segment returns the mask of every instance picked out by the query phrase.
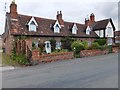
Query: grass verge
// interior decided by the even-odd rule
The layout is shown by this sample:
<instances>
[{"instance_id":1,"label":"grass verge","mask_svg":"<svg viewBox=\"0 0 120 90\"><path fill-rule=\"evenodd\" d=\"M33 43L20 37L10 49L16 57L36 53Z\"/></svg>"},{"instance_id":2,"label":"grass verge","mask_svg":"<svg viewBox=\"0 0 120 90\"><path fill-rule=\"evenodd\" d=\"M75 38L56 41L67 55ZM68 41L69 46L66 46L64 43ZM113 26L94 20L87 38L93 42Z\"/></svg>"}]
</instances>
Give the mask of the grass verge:
<instances>
[{"instance_id":1,"label":"grass verge","mask_svg":"<svg viewBox=\"0 0 120 90\"><path fill-rule=\"evenodd\" d=\"M2 53L2 66L21 66L15 61L11 60L10 55L8 55L4 53Z\"/></svg>"}]
</instances>

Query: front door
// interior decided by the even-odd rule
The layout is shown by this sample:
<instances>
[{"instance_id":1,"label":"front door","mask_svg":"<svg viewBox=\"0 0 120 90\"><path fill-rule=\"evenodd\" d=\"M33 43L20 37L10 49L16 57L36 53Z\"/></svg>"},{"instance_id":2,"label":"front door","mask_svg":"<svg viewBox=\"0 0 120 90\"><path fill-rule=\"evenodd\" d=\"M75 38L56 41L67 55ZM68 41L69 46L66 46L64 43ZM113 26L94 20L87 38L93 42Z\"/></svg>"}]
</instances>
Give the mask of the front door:
<instances>
[{"instance_id":1,"label":"front door","mask_svg":"<svg viewBox=\"0 0 120 90\"><path fill-rule=\"evenodd\" d=\"M51 46L50 41L46 41L45 43L45 47L46 53L51 53Z\"/></svg>"}]
</instances>

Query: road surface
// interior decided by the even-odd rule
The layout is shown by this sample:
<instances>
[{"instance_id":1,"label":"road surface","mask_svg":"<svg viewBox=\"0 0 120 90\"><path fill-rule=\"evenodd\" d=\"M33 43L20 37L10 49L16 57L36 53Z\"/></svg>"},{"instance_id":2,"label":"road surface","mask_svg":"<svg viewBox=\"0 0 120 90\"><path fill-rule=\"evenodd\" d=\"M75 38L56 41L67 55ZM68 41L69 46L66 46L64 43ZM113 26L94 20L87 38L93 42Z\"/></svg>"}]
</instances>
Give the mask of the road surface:
<instances>
[{"instance_id":1,"label":"road surface","mask_svg":"<svg viewBox=\"0 0 120 90\"><path fill-rule=\"evenodd\" d=\"M67 60L55 62L44 64L42 64L35 66L23 68L18 68L13 70L5 71L2 72L2 84L3 88L118 88L118 55L116 54L108 54L110 55L97 56L93 57L83 58L71 60Z\"/></svg>"}]
</instances>

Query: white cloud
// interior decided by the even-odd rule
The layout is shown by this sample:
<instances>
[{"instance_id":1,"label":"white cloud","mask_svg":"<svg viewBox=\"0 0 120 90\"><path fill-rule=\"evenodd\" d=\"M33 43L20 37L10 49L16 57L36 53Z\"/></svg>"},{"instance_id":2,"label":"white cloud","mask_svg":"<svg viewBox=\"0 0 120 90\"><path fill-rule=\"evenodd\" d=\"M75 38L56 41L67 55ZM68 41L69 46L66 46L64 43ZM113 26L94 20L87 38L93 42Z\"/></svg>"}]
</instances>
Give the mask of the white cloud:
<instances>
[{"instance_id":1,"label":"white cloud","mask_svg":"<svg viewBox=\"0 0 120 90\"><path fill-rule=\"evenodd\" d=\"M112 2L113 0L16 0L16 2L18 6L18 13L28 15L30 15L42 17L56 19L56 13L58 10L62 10L63 14L63 17L65 21L69 21L74 22L84 23L84 19L87 15L91 13L95 13L96 17L96 20L98 20L106 18L112 18L117 28L117 22L118 18L117 13L118 9L117 2L120 0L115 0ZM7 11L9 11L9 6L12 0L0 0L0 17L1 15L0 20L1 21L3 22L0 25L0 33L1 35L4 31L5 14L3 10L4 8L4 3L7 2Z\"/></svg>"}]
</instances>

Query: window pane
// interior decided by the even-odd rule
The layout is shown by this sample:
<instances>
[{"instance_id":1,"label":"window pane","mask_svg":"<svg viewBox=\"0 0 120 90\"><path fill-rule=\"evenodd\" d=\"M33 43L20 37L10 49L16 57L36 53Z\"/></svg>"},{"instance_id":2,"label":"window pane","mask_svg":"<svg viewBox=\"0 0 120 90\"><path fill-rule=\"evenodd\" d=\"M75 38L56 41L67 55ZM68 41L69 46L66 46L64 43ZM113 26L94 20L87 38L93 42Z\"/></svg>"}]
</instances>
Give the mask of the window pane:
<instances>
[{"instance_id":1,"label":"window pane","mask_svg":"<svg viewBox=\"0 0 120 90\"><path fill-rule=\"evenodd\" d=\"M56 49L61 49L61 42L56 42Z\"/></svg>"},{"instance_id":2,"label":"window pane","mask_svg":"<svg viewBox=\"0 0 120 90\"><path fill-rule=\"evenodd\" d=\"M72 34L77 34L77 31L74 27L72 30Z\"/></svg>"},{"instance_id":3,"label":"window pane","mask_svg":"<svg viewBox=\"0 0 120 90\"><path fill-rule=\"evenodd\" d=\"M36 31L36 26L32 24L30 26L30 31Z\"/></svg>"},{"instance_id":4,"label":"window pane","mask_svg":"<svg viewBox=\"0 0 120 90\"><path fill-rule=\"evenodd\" d=\"M59 27L57 25L55 28L55 32L54 30L55 33L59 33L60 31Z\"/></svg>"}]
</instances>

